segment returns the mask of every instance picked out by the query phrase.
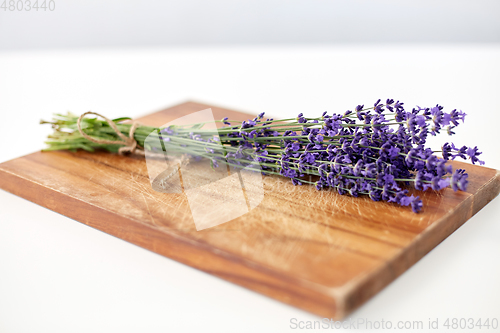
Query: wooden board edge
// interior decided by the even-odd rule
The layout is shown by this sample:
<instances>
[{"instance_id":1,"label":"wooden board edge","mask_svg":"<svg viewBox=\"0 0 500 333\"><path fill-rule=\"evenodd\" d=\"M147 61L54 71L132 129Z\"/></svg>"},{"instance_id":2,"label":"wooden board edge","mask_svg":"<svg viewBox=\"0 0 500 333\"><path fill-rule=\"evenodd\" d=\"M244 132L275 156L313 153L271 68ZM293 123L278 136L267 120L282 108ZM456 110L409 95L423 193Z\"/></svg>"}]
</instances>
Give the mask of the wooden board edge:
<instances>
[{"instance_id":1,"label":"wooden board edge","mask_svg":"<svg viewBox=\"0 0 500 333\"><path fill-rule=\"evenodd\" d=\"M497 197L500 193L500 170L496 170L496 175L490 179L490 181L484 184L478 191L479 196L477 195L474 196L474 199L471 216L475 215L478 212L491 201Z\"/></svg>"},{"instance_id":2,"label":"wooden board edge","mask_svg":"<svg viewBox=\"0 0 500 333\"><path fill-rule=\"evenodd\" d=\"M12 173L2 168L0 163L0 188L15 195L113 236L176 261L264 295L287 304L317 315L330 318L339 318L337 297L328 292L330 288L316 288L309 286L301 281L280 274L272 273L268 269L252 263L248 263L238 258L232 258L206 246L194 246L193 240L188 240L174 236L133 220L95 206L73 197L67 196L65 202L55 199L53 195L56 191ZM233 274L225 271L223 267L232 267ZM191 261L182 253L189 253L191 258L197 258ZM25 191L18 191L22 187Z\"/></svg>"},{"instance_id":3,"label":"wooden board edge","mask_svg":"<svg viewBox=\"0 0 500 333\"><path fill-rule=\"evenodd\" d=\"M408 247L403 249L384 266L380 267L377 271L345 286L344 295L341 302L342 307L337 313L343 318L353 312L410 268L455 231L496 197L500 194L500 170L496 170L496 174L478 190L476 194L470 196L459 205L456 210L451 213L444 216L433 225L432 232L428 229L418 236Z\"/></svg>"}]
</instances>

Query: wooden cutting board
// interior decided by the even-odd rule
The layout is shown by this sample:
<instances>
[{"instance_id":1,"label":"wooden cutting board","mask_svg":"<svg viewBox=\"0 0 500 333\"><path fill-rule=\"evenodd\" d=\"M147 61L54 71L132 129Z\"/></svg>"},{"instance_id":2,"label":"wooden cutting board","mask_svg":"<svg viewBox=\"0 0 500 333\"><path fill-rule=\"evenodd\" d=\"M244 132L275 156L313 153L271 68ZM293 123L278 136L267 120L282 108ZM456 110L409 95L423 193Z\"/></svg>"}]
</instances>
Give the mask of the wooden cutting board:
<instances>
[{"instance_id":1,"label":"wooden cutting board","mask_svg":"<svg viewBox=\"0 0 500 333\"><path fill-rule=\"evenodd\" d=\"M420 193L424 203L423 213L415 214L408 208L382 202L374 202L367 198L354 198L327 191L318 192L311 186L293 186L289 180L278 176L263 176L264 199L254 210L232 221L209 229L196 231L185 194L155 192L151 187L144 157L127 157L101 152L92 154L83 151L75 153L62 152L38 152L0 164L0 188L114 236L273 298L322 316L338 319L343 318L399 276L494 198L500 192L500 176L497 170L455 162L454 167L466 168L469 174L470 184L467 192L454 192L450 189ZM141 123L159 126L184 115L211 107L217 120L229 115L229 119L245 120L254 116L203 104L188 102L138 119Z\"/></svg>"}]
</instances>

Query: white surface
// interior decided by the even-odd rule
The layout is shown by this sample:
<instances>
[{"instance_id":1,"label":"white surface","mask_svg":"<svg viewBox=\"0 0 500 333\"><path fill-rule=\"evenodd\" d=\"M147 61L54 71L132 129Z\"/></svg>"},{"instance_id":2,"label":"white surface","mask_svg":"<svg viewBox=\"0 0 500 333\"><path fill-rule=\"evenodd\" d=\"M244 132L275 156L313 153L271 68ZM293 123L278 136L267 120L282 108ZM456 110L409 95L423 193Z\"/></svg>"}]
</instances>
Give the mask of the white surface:
<instances>
[{"instance_id":1,"label":"white surface","mask_svg":"<svg viewBox=\"0 0 500 333\"><path fill-rule=\"evenodd\" d=\"M394 47L280 48L228 48L166 49L21 53L0 53L0 162L39 150L51 128L38 125L39 118L49 119L52 112L84 112L90 110L112 117L129 115L135 117L190 99L255 113L265 111L270 115L282 117L300 113L319 114L324 110L342 112L360 103L371 104L378 98L390 97L404 101L408 107L417 104L423 106L442 104L447 109L458 108L468 113L465 124L457 128L456 144L478 145L489 167L500 169L498 141L500 74L500 46L430 47L426 46ZM305 321L319 318L180 264L105 234L0 190L0 332L289 332L291 318ZM500 251L499 199L497 198L413 267L351 316L375 321L422 320L427 328L428 318L439 318L440 324L448 317L500 318L500 269L497 258ZM445 135L434 143L444 143L449 138Z\"/></svg>"},{"instance_id":2,"label":"white surface","mask_svg":"<svg viewBox=\"0 0 500 333\"><path fill-rule=\"evenodd\" d=\"M28 11L27 0L7 0L7 10L0 9L0 50L18 49L84 47L114 47L192 45L258 44L337 43L396 43L429 42L433 43L488 42L500 42L500 22L497 17L500 12L500 2L496 0L328 0L214 0L210 1L196 0L173 1L141 0L45 0L52 10L32 9ZM9 3L16 4L22 11L13 10Z\"/></svg>"}]
</instances>

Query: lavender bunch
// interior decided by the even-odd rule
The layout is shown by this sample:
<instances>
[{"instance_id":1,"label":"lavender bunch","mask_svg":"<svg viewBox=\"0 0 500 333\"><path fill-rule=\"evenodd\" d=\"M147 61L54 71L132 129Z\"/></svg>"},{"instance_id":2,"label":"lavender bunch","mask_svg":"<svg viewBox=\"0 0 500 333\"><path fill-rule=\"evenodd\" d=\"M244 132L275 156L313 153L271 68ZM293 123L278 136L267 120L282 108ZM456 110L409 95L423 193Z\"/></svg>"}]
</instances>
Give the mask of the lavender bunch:
<instances>
[{"instance_id":1,"label":"lavender bunch","mask_svg":"<svg viewBox=\"0 0 500 333\"><path fill-rule=\"evenodd\" d=\"M455 110L445 114L442 106L427 108L416 107L406 112L402 102L389 99L383 104L380 99L371 107L359 106L342 114L329 115L325 111L321 117L307 118L301 113L295 118L277 120L264 118L264 113L253 119L241 122L225 118L219 121L227 126L217 129L203 129L204 123L163 128L139 126L132 135L140 146L149 151L176 153L194 158L209 158L214 168L222 164L261 171L264 175L279 175L290 178L294 185L311 184L319 190L327 188L333 189L342 195L348 194L352 196L367 195L374 201L381 200L411 207L415 213L421 210L423 201L417 196L409 195L408 187L413 186L418 190L439 190L451 186L454 191L466 190L468 182L466 170L460 169L453 170L447 161L458 157L471 160L473 164L485 164L477 158L481 153L478 149L465 146L458 148L452 143L445 143L440 152L424 147L429 134L434 136L445 131L450 135L454 134L454 128L464 121L465 113ZM69 114L56 116L52 123L56 130L48 142L50 150L82 148L92 152L96 148L103 148L116 153L120 145L97 143L84 139L75 128L78 117ZM117 134L106 122L95 119L83 118L83 132L93 137L108 140L117 139ZM131 125L119 123L125 118L112 120L121 133L128 134ZM146 136L157 135L159 144L145 144ZM435 153L441 153L442 157L438 157Z\"/></svg>"}]
</instances>

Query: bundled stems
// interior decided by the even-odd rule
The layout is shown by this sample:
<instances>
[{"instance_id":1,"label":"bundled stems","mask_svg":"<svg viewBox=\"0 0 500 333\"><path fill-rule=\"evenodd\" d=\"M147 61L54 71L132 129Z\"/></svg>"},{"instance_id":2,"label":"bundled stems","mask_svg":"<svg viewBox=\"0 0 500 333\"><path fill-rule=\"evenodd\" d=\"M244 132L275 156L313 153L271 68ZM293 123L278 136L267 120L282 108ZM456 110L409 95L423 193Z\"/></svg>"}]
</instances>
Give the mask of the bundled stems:
<instances>
[{"instance_id":1,"label":"bundled stems","mask_svg":"<svg viewBox=\"0 0 500 333\"><path fill-rule=\"evenodd\" d=\"M217 122L226 126L216 129L203 128L208 122L180 126L176 125L165 128L138 126L132 136L138 145L151 152L167 152L171 154L186 154L197 159L202 158L210 159L214 168L221 164L243 167L267 174L280 175L290 178L295 185L309 184L314 185L316 189L333 188L340 194L348 194L352 196L367 195L374 201L382 200L412 207L416 213L422 209L422 201L418 196L410 195L407 187L411 185L420 190L432 189L437 191L449 186L454 190L466 190L468 182L466 170L458 169L453 171L447 160L458 158L469 159L474 163L485 164L477 158L481 153L475 148L464 146L458 148L452 143L445 143L438 158L430 148L425 148L427 136L440 134L444 130L449 136L465 117L465 113L455 110L445 113L440 105L430 108L417 107L405 112L403 103L389 99L384 104L379 100L371 107L358 106L352 111L330 115L325 111L321 117L307 118L301 113L295 118L277 120L264 118L264 114L247 121L230 121L227 117ZM117 152L122 145L98 143L103 140L118 140L118 135L109 124L96 118L83 118L80 125L83 132L93 138L95 142L86 139L78 131L77 116L56 114L51 123L55 130L49 137L47 150L82 149L93 152L96 148ZM120 132L128 137L131 125L120 122L131 118L119 118L113 120Z\"/></svg>"}]
</instances>

